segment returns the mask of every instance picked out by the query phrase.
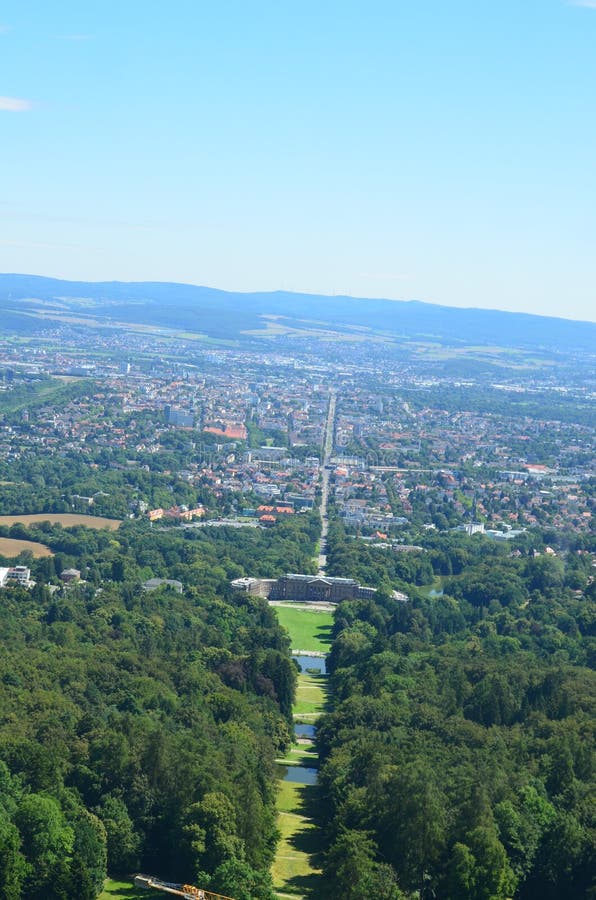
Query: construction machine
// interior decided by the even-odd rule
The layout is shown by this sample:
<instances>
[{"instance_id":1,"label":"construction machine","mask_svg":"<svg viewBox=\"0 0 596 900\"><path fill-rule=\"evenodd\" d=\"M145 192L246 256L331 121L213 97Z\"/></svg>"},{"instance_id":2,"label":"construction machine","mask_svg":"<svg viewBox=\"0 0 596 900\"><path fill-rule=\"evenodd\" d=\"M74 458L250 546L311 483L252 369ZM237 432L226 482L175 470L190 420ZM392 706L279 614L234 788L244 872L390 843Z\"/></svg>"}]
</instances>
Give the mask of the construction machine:
<instances>
[{"instance_id":1,"label":"construction machine","mask_svg":"<svg viewBox=\"0 0 596 900\"><path fill-rule=\"evenodd\" d=\"M188 900L233 900L233 898L187 884L182 884L163 881L153 876L139 874L134 877L134 883L136 887L147 889L152 889Z\"/></svg>"}]
</instances>

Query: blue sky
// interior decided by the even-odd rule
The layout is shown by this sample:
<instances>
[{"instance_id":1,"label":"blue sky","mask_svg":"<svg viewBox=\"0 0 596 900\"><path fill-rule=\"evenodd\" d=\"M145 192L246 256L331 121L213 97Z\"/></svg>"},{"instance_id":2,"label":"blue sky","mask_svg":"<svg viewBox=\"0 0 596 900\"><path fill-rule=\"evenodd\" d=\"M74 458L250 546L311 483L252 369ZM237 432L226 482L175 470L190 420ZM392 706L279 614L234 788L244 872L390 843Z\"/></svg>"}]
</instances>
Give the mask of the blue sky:
<instances>
[{"instance_id":1,"label":"blue sky","mask_svg":"<svg viewBox=\"0 0 596 900\"><path fill-rule=\"evenodd\" d=\"M225 0L51 2L5 0L0 9L0 271L36 273L75 279L173 280L239 290L283 289L420 300L449 305L488 307L594 320L596 312L596 0L453 0L370 2Z\"/></svg>"}]
</instances>

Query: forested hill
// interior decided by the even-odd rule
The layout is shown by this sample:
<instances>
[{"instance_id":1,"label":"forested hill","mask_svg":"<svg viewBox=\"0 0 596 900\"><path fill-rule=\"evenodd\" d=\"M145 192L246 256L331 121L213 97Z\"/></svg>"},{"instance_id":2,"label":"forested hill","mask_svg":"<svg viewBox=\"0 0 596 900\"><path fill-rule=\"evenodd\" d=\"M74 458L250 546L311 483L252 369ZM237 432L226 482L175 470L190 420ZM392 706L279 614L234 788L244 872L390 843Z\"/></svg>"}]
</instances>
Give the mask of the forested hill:
<instances>
[{"instance_id":1,"label":"forested hill","mask_svg":"<svg viewBox=\"0 0 596 900\"><path fill-rule=\"evenodd\" d=\"M596 593L589 553L569 553L566 559L519 550L517 556L485 539L428 535L419 553L391 555L346 538L340 525L330 531L329 570L408 589L412 602L402 603L381 587L374 599L342 602L335 617L334 640L328 664L334 708L320 720L317 737L320 755L321 820L327 840L326 875L336 897L355 898L473 900L584 900L595 897L596 839L594 828L594 718L596 683L594 672L594 600ZM414 586L428 577L428 567L443 579L444 594L432 598Z\"/></svg>"},{"instance_id":2,"label":"forested hill","mask_svg":"<svg viewBox=\"0 0 596 900\"><path fill-rule=\"evenodd\" d=\"M233 340L256 340L258 336L247 332L262 331L275 320L276 326L309 331L320 329L361 336L363 329L388 338L435 339L447 344L497 344L501 346L558 348L563 351L590 350L596 345L596 324L493 310L451 308L417 301L400 301L278 292L237 293L187 284L146 282L72 282L32 275L0 274L0 306L5 330L31 331L47 325L45 318L77 313L80 322L141 324L203 333L215 338Z\"/></svg>"},{"instance_id":3,"label":"forested hill","mask_svg":"<svg viewBox=\"0 0 596 900\"><path fill-rule=\"evenodd\" d=\"M316 519L307 517L278 530L160 531L142 523L124 523L117 533L45 524L31 529L30 537L41 537L56 555L30 561L37 584L30 590L15 586L2 591L0 626L3 641L0 662L0 899L5 900L96 900L107 871L123 876L140 869L177 881L193 882L240 900L273 900L269 871L277 837L275 824L276 756L285 752L291 739L291 713L296 675L288 650L289 640L266 601L246 595L230 598L228 582L257 559L272 572L284 571L286 542L304 549L296 564L305 566L313 555L318 526ZM147 574L180 579L182 594L167 586L147 592L140 586ZM72 564L84 572L86 580L58 589L47 585Z\"/></svg>"}]
</instances>

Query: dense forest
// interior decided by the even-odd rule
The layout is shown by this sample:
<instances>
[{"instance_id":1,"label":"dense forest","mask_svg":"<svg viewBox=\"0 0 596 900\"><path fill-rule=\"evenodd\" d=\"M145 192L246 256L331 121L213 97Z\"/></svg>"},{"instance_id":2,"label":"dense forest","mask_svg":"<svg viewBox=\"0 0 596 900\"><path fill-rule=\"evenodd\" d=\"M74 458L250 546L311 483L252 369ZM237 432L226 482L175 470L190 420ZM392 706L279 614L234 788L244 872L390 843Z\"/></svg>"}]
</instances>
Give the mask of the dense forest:
<instances>
[{"instance_id":1,"label":"dense forest","mask_svg":"<svg viewBox=\"0 0 596 900\"><path fill-rule=\"evenodd\" d=\"M482 538L431 536L425 553L393 555L350 542L338 527L332 533L331 565L381 586L375 601L344 601L337 611L330 662L332 707L319 726L321 822L327 839L326 872L332 895L353 898L439 897L448 900L553 900L595 897L596 846L594 824L595 597L590 554L573 548L564 559L529 547L502 547ZM432 598L415 587L428 565L443 581L443 593ZM393 584L409 590L410 603L393 599L388 589Z\"/></svg>"},{"instance_id":2,"label":"dense forest","mask_svg":"<svg viewBox=\"0 0 596 900\"><path fill-rule=\"evenodd\" d=\"M302 517L273 531L160 531L142 523L125 523L117 533L45 524L29 530L28 537L42 539L56 554L36 561L25 555L19 561L31 564L37 584L30 590L14 587L3 590L0 611L3 651L0 661L0 899L96 898L106 873L128 873L140 867L167 878L198 883L242 900L271 898L269 870L276 842L274 759L291 741L291 710L296 674L288 652L288 637L263 599L230 596L228 580L246 569L282 572L293 552L297 567L311 559L318 530L317 519ZM140 586L145 577L165 576L183 581L182 594L166 586L149 592ZM60 586L59 573L75 564L85 581Z\"/></svg>"}]
</instances>

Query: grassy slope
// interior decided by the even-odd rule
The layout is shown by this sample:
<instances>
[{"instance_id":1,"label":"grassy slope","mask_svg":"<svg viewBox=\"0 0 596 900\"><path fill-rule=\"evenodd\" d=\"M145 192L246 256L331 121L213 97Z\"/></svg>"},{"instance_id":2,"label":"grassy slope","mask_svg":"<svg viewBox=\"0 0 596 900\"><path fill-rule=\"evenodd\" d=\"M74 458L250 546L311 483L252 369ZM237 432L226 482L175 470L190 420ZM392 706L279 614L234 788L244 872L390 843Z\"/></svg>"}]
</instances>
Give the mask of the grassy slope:
<instances>
[{"instance_id":1,"label":"grassy slope","mask_svg":"<svg viewBox=\"0 0 596 900\"><path fill-rule=\"evenodd\" d=\"M298 678L296 700L293 709L295 716L314 714L321 714L325 700L325 694L326 676L317 676L306 673L301 673Z\"/></svg>"},{"instance_id":2,"label":"grassy slope","mask_svg":"<svg viewBox=\"0 0 596 900\"><path fill-rule=\"evenodd\" d=\"M311 853L315 852L317 839L316 829L310 818L302 812L309 791L308 787L288 782L280 782L280 789L278 799L278 826L281 836L272 870L273 883L276 889L282 892L299 896L316 896L316 889L311 893L310 888L315 888L319 870L315 869L311 862Z\"/></svg>"},{"instance_id":3,"label":"grassy slope","mask_svg":"<svg viewBox=\"0 0 596 900\"><path fill-rule=\"evenodd\" d=\"M281 781L279 785L278 804L278 826L281 836L272 870L273 884L281 895L315 898L319 895L318 884L320 872L313 862L313 856L317 851L317 831L308 812L315 788L294 783ZM327 651L331 642L330 634L333 618L331 613L317 611L296 603L295 607L275 607L280 621L290 632L292 647L302 650ZM313 723L323 710L325 700L325 677L302 672L298 679L296 702L294 706L294 716ZM283 762L289 765L304 765L315 768L318 764L318 758L311 745L301 744L291 748Z\"/></svg>"}]
</instances>

